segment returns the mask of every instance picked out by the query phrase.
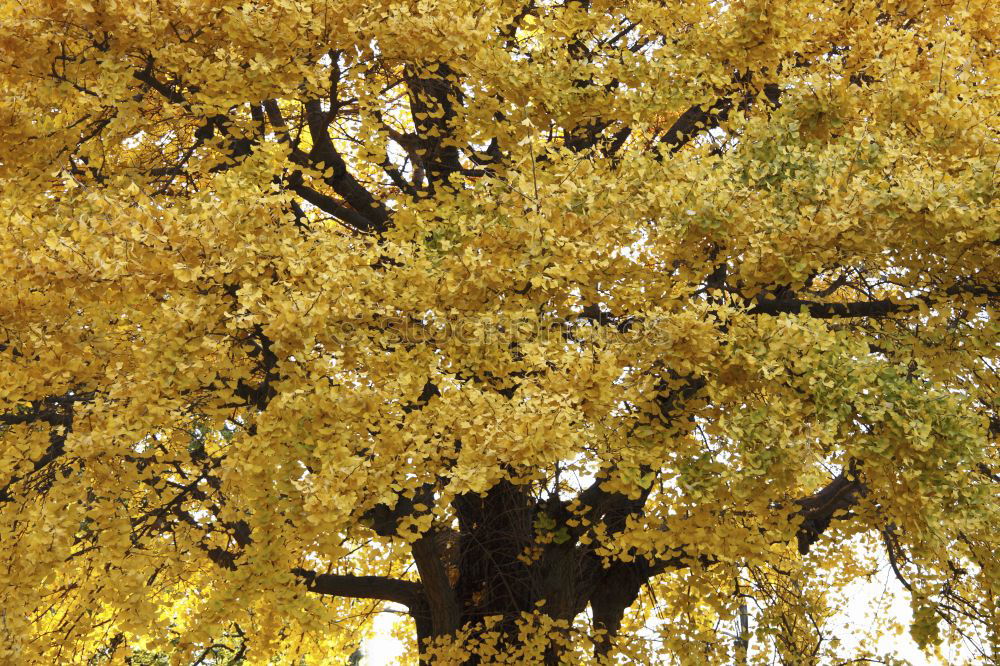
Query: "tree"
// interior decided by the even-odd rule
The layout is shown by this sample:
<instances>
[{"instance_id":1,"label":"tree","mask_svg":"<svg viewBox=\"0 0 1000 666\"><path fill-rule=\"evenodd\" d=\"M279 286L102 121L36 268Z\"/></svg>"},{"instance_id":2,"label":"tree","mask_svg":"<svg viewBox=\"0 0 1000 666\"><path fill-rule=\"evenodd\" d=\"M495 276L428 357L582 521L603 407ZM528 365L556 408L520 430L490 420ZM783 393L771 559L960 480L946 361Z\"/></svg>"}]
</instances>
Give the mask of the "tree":
<instances>
[{"instance_id":1,"label":"tree","mask_svg":"<svg viewBox=\"0 0 1000 666\"><path fill-rule=\"evenodd\" d=\"M912 637L931 653L940 641L962 641L967 654L994 659L1000 625L998 341L998 12L991 2L540 0L322 1L318 0L0 2L0 364L0 660L7 664L138 663L168 655L174 663L344 663L387 601L412 618L412 647L431 663L785 662L799 665L876 658L878 626L851 629L860 646L843 647L830 624L848 586L887 563L913 601Z\"/></svg>"}]
</instances>

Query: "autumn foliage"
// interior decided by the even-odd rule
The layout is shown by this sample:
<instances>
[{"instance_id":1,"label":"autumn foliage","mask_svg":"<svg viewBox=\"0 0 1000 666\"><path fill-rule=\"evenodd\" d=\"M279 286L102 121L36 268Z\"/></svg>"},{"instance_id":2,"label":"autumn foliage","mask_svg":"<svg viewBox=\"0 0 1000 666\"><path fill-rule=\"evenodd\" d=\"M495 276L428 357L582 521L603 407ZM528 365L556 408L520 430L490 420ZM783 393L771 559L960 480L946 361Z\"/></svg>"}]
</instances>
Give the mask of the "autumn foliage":
<instances>
[{"instance_id":1,"label":"autumn foliage","mask_svg":"<svg viewBox=\"0 0 1000 666\"><path fill-rule=\"evenodd\" d=\"M359 645L381 608L403 611L411 658L436 664L743 663L832 664L853 659L892 660L879 636L894 629L894 618L833 627L854 586L888 570L914 611L898 623L931 656L939 644L958 645L969 660L995 659L1000 633L1000 397L1000 216L997 205L1000 17L995 2L548 0L0 0L0 664L340 664Z\"/></svg>"}]
</instances>

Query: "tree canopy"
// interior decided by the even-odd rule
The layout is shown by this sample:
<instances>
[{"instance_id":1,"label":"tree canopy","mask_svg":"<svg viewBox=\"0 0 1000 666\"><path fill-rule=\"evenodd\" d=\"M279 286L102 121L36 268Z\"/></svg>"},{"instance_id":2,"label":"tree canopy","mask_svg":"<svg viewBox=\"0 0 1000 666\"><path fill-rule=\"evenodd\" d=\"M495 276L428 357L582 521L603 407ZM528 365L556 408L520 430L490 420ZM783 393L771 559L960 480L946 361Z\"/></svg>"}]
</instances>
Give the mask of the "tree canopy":
<instances>
[{"instance_id":1,"label":"tree canopy","mask_svg":"<svg viewBox=\"0 0 1000 666\"><path fill-rule=\"evenodd\" d=\"M994 659L1000 635L1000 456L998 134L998 4L984 0L685 0L385 0L2 0L0 15L0 659L4 664L201 663L343 664L386 604L409 615L410 657L432 663L826 663L883 658L876 640L891 624L830 627L851 586L885 565L908 592L914 616L905 629L929 655L942 640L960 644L969 658Z\"/></svg>"}]
</instances>

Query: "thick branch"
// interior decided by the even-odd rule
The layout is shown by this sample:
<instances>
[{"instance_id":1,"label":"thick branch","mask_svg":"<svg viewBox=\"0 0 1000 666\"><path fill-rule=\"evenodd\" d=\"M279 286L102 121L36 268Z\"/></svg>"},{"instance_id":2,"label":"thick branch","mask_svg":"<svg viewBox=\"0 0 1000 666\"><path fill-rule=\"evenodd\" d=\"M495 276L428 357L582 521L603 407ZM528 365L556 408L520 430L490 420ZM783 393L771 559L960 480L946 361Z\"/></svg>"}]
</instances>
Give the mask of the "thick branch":
<instances>
[{"instance_id":1,"label":"thick branch","mask_svg":"<svg viewBox=\"0 0 1000 666\"><path fill-rule=\"evenodd\" d=\"M440 554L434 532L429 532L412 544L412 554L421 579L421 586L426 599L435 635L444 635L452 633L461 626L461 611L456 594L450 583L446 568Z\"/></svg>"},{"instance_id":2,"label":"thick branch","mask_svg":"<svg viewBox=\"0 0 1000 666\"><path fill-rule=\"evenodd\" d=\"M846 512L857 503L867 492L867 488L856 475L851 478L842 472L826 486L808 497L800 499L795 502L800 508L797 513L803 517L797 536L799 553L807 554L811 546L829 526L837 512Z\"/></svg>"},{"instance_id":3,"label":"thick branch","mask_svg":"<svg viewBox=\"0 0 1000 666\"><path fill-rule=\"evenodd\" d=\"M811 316L818 319L835 318L880 317L898 313L905 313L917 310L917 306L911 302L899 303L887 298L869 301L849 302L824 302L793 298L778 298L772 299L760 298L747 313L754 315L798 314L804 310ZM961 280L938 292L938 296L970 296L995 301L1000 297L1000 289L968 280ZM932 305L936 299L932 292L920 297L927 305Z\"/></svg>"},{"instance_id":4,"label":"thick branch","mask_svg":"<svg viewBox=\"0 0 1000 666\"><path fill-rule=\"evenodd\" d=\"M379 576L359 576L340 574L321 574L301 567L292 569L292 573L309 591L317 594L364 599L374 599L398 603L412 610L421 610L424 604L423 589L420 583ZM232 572L238 568L237 555L220 548L208 548L203 544L199 544L213 563ZM243 548L252 541L245 523L242 524L247 530L245 534L237 534L239 545Z\"/></svg>"},{"instance_id":5,"label":"thick branch","mask_svg":"<svg viewBox=\"0 0 1000 666\"><path fill-rule=\"evenodd\" d=\"M601 658L609 653L615 637L620 629L625 610L634 603L642 587L652 575L647 569L643 559L639 558L636 563L628 563L616 562L602 572L602 576L595 586L590 598L594 629L601 633L595 637L594 647L595 657Z\"/></svg>"},{"instance_id":6,"label":"thick branch","mask_svg":"<svg viewBox=\"0 0 1000 666\"><path fill-rule=\"evenodd\" d=\"M47 424L50 428L50 443L43 454L32 462L30 470L21 475L13 474L0 489L0 503L14 499L10 492L12 486L51 464L65 453L66 436L72 429L75 403L92 401L95 392L80 393L50 396L42 400L32 402L29 407L17 412L0 414L0 426L27 425L38 423Z\"/></svg>"},{"instance_id":7,"label":"thick branch","mask_svg":"<svg viewBox=\"0 0 1000 666\"><path fill-rule=\"evenodd\" d=\"M337 218L355 230L368 233L378 230L370 219L343 205L331 196L322 193L304 184L301 171L295 171L286 179L290 190L312 205Z\"/></svg>"},{"instance_id":8,"label":"thick branch","mask_svg":"<svg viewBox=\"0 0 1000 666\"><path fill-rule=\"evenodd\" d=\"M458 73L445 63L436 63L436 76L424 77L415 67L408 67L404 75L409 94L409 100L418 146L422 153L417 153L425 169L430 192L434 191L436 184L447 183L450 175L461 170L458 150L449 140L454 132L454 123L457 116L456 106L462 103L462 91L448 79L456 78Z\"/></svg>"},{"instance_id":9,"label":"thick branch","mask_svg":"<svg viewBox=\"0 0 1000 666\"><path fill-rule=\"evenodd\" d=\"M302 568L296 568L291 572L300 579L309 591L319 594L364 599L374 599L398 603L409 608L415 607L420 603L422 588L419 583L378 576L360 576L333 574L321 574Z\"/></svg>"},{"instance_id":10,"label":"thick branch","mask_svg":"<svg viewBox=\"0 0 1000 666\"><path fill-rule=\"evenodd\" d=\"M735 104L733 97L739 95L741 99L739 105L741 109L748 108L753 102L754 97L751 93L745 92L741 93L734 91L731 96L721 98L707 108L697 105L692 106L681 114L664 134L660 143L670 147L670 152L675 153L685 146L693 137L700 133L717 127L727 119ZM763 94L772 106L778 106L781 94L780 88L774 84L766 84L763 89Z\"/></svg>"},{"instance_id":11,"label":"thick branch","mask_svg":"<svg viewBox=\"0 0 1000 666\"><path fill-rule=\"evenodd\" d=\"M381 202L377 201L368 190L364 188L348 170L346 163L335 147L328 130L330 116L323 108L320 100L313 100L305 103L305 116L312 138L313 146L308 156L312 164L322 163L323 167L332 169L332 174L325 180L347 203L358 215L366 220L365 224L355 225L367 232L383 232L388 228L390 213Z\"/></svg>"},{"instance_id":12,"label":"thick branch","mask_svg":"<svg viewBox=\"0 0 1000 666\"><path fill-rule=\"evenodd\" d=\"M878 317L886 316L890 314L912 310L914 306L895 303L888 299L863 302L842 302L826 303L794 298L788 299L762 299L747 312L752 315L763 314L767 315L788 314L798 314L805 309L812 317L820 319L831 318Z\"/></svg>"}]
</instances>

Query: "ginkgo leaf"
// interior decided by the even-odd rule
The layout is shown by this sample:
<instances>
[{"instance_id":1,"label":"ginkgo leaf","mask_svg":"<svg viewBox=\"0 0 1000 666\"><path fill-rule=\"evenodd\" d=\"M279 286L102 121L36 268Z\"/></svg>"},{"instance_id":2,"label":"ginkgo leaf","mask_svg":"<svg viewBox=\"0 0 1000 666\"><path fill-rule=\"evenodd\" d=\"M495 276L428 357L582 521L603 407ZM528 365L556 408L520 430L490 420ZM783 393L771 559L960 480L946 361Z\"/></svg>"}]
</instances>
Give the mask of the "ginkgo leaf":
<instances>
[{"instance_id":1,"label":"ginkgo leaf","mask_svg":"<svg viewBox=\"0 0 1000 666\"><path fill-rule=\"evenodd\" d=\"M403 613L404 664L841 663L939 657L972 663L996 658L1000 465L998 371L998 19L993 3L907 2L458 2L380 3L303 0L129 3L57 0L0 4L0 664L237 663L341 664L357 654L382 609ZM874 588L895 600L865 620L850 611Z\"/></svg>"}]
</instances>

